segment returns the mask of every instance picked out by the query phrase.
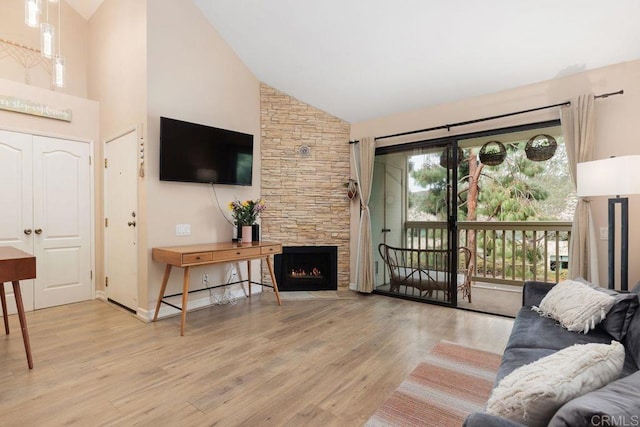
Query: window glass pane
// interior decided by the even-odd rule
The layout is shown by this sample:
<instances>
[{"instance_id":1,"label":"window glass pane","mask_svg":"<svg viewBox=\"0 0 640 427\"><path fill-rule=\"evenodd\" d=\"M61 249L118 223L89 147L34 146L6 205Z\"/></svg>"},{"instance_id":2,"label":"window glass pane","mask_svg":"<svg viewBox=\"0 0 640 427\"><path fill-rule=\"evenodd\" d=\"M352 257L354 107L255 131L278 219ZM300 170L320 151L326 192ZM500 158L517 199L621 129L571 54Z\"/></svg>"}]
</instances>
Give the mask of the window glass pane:
<instances>
[{"instance_id":1,"label":"window glass pane","mask_svg":"<svg viewBox=\"0 0 640 427\"><path fill-rule=\"evenodd\" d=\"M569 172L567 155L560 127L551 127L464 140L458 141L465 154L465 161L461 163L461 171L459 175L459 203L458 220L505 221L571 221L577 201L573 184ZM555 152L550 159L542 161L533 161L528 159L525 149L528 142L533 136L544 134L552 136L556 142ZM484 165L478 158L485 143L489 153L497 151L497 141L504 146L504 159L500 165ZM472 187L477 178L477 195Z\"/></svg>"},{"instance_id":2,"label":"window glass pane","mask_svg":"<svg viewBox=\"0 0 640 427\"><path fill-rule=\"evenodd\" d=\"M440 164L445 149L441 148L436 151L432 150L413 154L408 157L408 204L407 221L435 221L446 220L447 214L446 198L447 194L447 169Z\"/></svg>"}]
</instances>

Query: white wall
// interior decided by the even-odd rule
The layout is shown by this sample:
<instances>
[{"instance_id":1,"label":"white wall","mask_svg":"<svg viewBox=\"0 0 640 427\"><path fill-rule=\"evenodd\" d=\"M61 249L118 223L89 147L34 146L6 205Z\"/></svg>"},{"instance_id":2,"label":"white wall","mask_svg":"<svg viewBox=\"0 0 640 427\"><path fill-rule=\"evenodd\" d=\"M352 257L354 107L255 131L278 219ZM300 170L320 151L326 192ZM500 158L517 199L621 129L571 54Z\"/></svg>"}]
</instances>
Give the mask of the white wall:
<instances>
[{"instance_id":1,"label":"white wall","mask_svg":"<svg viewBox=\"0 0 640 427\"><path fill-rule=\"evenodd\" d=\"M191 0L154 0L148 2L147 57L147 175L146 179L148 219L148 256L150 260L152 247L232 240L233 228L224 217L230 217L226 205L235 198L246 199L259 197L260 181L260 123L259 82L209 23ZM253 186L247 187L217 185L216 192L224 213L220 212L210 185L190 183L159 182L159 116L164 116L247 133L254 135L254 157ZM154 308L162 277L163 265L149 261L147 307ZM229 266L200 267L192 271L192 283L199 285L202 273L208 272L212 281L221 280ZM191 224L191 236L175 236L175 224ZM168 293L180 289L181 278L177 272L173 274ZM260 271L257 263L253 271Z\"/></svg>"},{"instance_id":2,"label":"white wall","mask_svg":"<svg viewBox=\"0 0 640 427\"><path fill-rule=\"evenodd\" d=\"M146 138L146 4L146 0L105 0L90 20L88 35L89 50L88 55L88 93L89 97L100 101L100 137L97 149L102 163L104 151L104 142L124 133L128 130L138 128L140 138ZM144 203L141 203L137 212L138 252L138 301L147 302L147 253L146 248L147 218ZM101 226L97 241L97 255L99 262L97 288L104 291L103 227ZM97 223L104 223L103 197L104 181L104 168L99 168L97 175L99 209L97 213ZM138 186L139 200L145 200L145 178L138 178Z\"/></svg>"},{"instance_id":3,"label":"white wall","mask_svg":"<svg viewBox=\"0 0 640 427\"><path fill-rule=\"evenodd\" d=\"M613 92L623 89L624 95L596 100L596 159L640 153L640 128L636 125L640 112L640 59L606 67L555 80L546 81L501 92L477 97L431 108L420 109L392 115L373 120L355 123L351 127L351 139L358 139L364 136L380 136L491 116L563 102L583 93L591 92L598 94ZM559 119L559 110L554 109L466 126L422 134L414 136L379 141L379 146L396 144L419 139L428 139L555 119ZM630 267L629 282L631 286L640 280L640 263L634 261L640 258L640 225L632 219L630 223ZM592 205L597 229L607 226L607 215L606 198L593 198ZM598 241L600 278L600 284L607 284L607 241ZM640 196L631 196L630 201L630 216L634 219L640 212ZM352 212L352 235L356 236L355 229L357 213Z\"/></svg>"},{"instance_id":4,"label":"white wall","mask_svg":"<svg viewBox=\"0 0 640 427\"><path fill-rule=\"evenodd\" d=\"M56 27L56 39L60 34L60 51L65 58L65 72L66 76L64 88L56 88L55 91L81 97L87 97L87 37L88 25L86 20L81 16L65 1L60 1L60 28L58 28L58 4L48 4L49 10L49 22ZM0 38L39 50L40 46L40 29L28 27L24 22L24 0L0 0ZM16 60L9 56L1 56L0 61L0 77L21 83L25 83L25 70ZM30 70L30 84L45 89L51 89L50 74L38 65ZM48 2L42 2L46 6ZM45 13L41 21L44 21Z\"/></svg>"},{"instance_id":5,"label":"white wall","mask_svg":"<svg viewBox=\"0 0 640 427\"><path fill-rule=\"evenodd\" d=\"M75 139L87 141L98 141L98 121L99 107L97 102L9 80L0 78L0 95L28 100L61 109L71 109L72 117L71 122L62 121L3 110L0 110L0 127L4 129L71 139Z\"/></svg>"}]
</instances>

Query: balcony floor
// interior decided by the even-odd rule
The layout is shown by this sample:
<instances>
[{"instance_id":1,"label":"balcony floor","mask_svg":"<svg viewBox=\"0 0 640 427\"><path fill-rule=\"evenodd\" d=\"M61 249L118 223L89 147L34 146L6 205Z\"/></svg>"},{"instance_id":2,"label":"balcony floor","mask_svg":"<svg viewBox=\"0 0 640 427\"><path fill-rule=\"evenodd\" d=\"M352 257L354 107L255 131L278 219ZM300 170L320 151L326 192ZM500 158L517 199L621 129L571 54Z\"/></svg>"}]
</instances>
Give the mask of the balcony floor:
<instances>
[{"instance_id":1,"label":"balcony floor","mask_svg":"<svg viewBox=\"0 0 640 427\"><path fill-rule=\"evenodd\" d=\"M463 299L461 291L458 294L458 307L476 311L513 317L516 315L522 304L522 288L518 286L514 286L495 284L480 282L475 282L471 288L472 303L469 303L467 299ZM406 289L401 285L399 295L413 297L419 297L418 292L413 288ZM425 303L431 301L438 299L443 301L444 296L441 292L434 294L432 299L424 298ZM377 286L378 290L386 292L390 295L388 285Z\"/></svg>"},{"instance_id":2,"label":"balcony floor","mask_svg":"<svg viewBox=\"0 0 640 427\"><path fill-rule=\"evenodd\" d=\"M462 308L514 317L522 305L522 287L478 282L474 282L471 288L471 303L466 299L462 299L462 293L458 292L458 306Z\"/></svg>"}]
</instances>

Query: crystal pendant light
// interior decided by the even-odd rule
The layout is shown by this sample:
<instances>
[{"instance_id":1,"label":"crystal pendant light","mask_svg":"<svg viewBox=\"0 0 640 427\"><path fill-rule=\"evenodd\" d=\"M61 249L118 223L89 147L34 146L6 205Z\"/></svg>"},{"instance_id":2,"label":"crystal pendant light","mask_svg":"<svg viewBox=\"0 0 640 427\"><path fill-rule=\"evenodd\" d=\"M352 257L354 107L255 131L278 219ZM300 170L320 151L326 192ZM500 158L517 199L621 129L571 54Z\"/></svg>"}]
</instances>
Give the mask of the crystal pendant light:
<instances>
[{"instance_id":1,"label":"crystal pendant light","mask_svg":"<svg viewBox=\"0 0 640 427\"><path fill-rule=\"evenodd\" d=\"M61 26L61 13L60 2L58 2L58 52L53 62L53 66L54 82L55 86L61 88L65 86L65 58L61 54L61 37L62 33Z\"/></svg>"},{"instance_id":2,"label":"crystal pendant light","mask_svg":"<svg viewBox=\"0 0 640 427\"><path fill-rule=\"evenodd\" d=\"M39 24L39 20L41 11L40 0L25 0L25 23L30 27L38 28Z\"/></svg>"},{"instance_id":3,"label":"crystal pendant light","mask_svg":"<svg viewBox=\"0 0 640 427\"><path fill-rule=\"evenodd\" d=\"M65 60L64 56L56 55L54 62L54 82L56 87L64 87Z\"/></svg>"},{"instance_id":4,"label":"crystal pendant light","mask_svg":"<svg viewBox=\"0 0 640 427\"><path fill-rule=\"evenodd\" d=\"M52 24L47 23L43 23L40 25L41 33L41 54L45 57L50 59L55 56L55 29Z\"/></svg>"}]
</instances>

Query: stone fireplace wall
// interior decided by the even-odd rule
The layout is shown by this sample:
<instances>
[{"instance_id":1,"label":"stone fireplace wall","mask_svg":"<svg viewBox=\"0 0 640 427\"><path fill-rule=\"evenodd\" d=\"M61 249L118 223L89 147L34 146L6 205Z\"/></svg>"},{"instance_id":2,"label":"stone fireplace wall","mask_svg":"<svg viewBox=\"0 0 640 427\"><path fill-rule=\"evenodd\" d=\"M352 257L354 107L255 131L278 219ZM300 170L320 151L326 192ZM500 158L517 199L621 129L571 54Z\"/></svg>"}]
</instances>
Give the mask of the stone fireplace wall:
<instances>
[{"instance_id":1,"label":"stone fireplace wall","mask_svg":"<svg viewBox=\"0 0 640 427\"><path fill-rule=\"evenodd\" d=\"M261 122L261 193L267 204L267 209L262 213L261 232L263 240L281 241L284 246L332 245L338 246L338 289L347 289L349 284L350 201L347 197L345 185L350 177L350 124L291 97L265 84L260 84Z\"/></svg>"}]
</instances>

